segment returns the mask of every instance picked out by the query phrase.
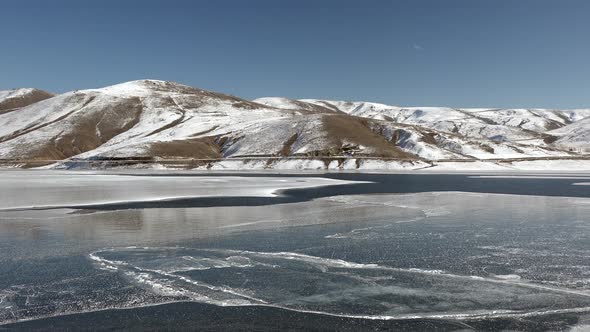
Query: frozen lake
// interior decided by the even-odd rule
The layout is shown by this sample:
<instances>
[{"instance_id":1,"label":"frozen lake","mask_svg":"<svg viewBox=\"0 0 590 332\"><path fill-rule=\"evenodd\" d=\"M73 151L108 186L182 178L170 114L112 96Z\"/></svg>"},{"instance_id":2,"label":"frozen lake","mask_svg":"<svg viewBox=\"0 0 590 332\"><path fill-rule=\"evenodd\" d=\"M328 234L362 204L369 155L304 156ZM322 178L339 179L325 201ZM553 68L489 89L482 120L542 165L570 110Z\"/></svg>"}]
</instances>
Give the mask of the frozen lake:
<instances>
[{"instance_id":1,"label":"frozen lake","mask_svg":"<svg viewBox=\"0 0 590 332\"><path fill-rule=\"evenodd\" d=\"M583 174L516 174L286 174L130 173L120 174L44 171L1 171L0 176L0 319L3 328L52 329L192 327L282 329L333 329L376 330L381 329L440 330L490 329L549 330L590 327L590 186L590 176Z\"/></svg>"}]
</instances>

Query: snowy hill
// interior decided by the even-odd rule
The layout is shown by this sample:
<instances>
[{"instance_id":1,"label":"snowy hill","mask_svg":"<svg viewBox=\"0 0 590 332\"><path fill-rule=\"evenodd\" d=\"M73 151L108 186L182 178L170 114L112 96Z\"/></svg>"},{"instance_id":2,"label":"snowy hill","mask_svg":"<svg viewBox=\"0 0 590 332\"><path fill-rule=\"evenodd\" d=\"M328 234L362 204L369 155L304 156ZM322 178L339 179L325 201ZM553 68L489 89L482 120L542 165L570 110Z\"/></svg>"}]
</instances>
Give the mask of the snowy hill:
<instances>
[{"instance_id":1,"label":"snowy hill","mask_svg":"<svg viewBox=\"0 0 590 332\"><path fill-rule=\"evenodd\" d=\"M554 144L564 149L569 149L584 153L590 153L590 117L587 117L560 128L552 131L549 133L560 138Z\"/></svg>"},{"instance_id":2,"label":"snowy hill","mask_svg":"<svg viewBox=\"0 0 590 332\"><path fill-rule=\"evenodd\" d=\"M400 123L420 125L440 131L456 133L468 137L488 139L496 141L502 139L511 141L515 140L546 137L548 131L560 128L590 116L590 109L568 110L522 109L458 109L439 107L399 107L373 103L312 100L301 100L300 101L328 107L333 106L337 109L348 114L362 117L388 120Z\"/></svg>"},{"instance_id":3,"label":"snowy hill","mask_svg":"<svg viewBox=\"0 0 590 332\"><path fill-rule=\"evenodd\" d=\"M53 95L47 92L37 89L24 88L20 89L16 89L3 91L0 91L0 114L8 112L34 103L48 98L52 97Z\"/></svg>"},{"instance_id":4,"label":"snowy hill","mask_svg":"<svg viewBox=\"0 0 590 332\"><path fill-rule=\"evenodd\" d=\"M523 158L578 158L589 142L588 130L590 110L541 110L507 109L503 110L400 107L374 103L315 100L294 100L273 97L248 100L165 81L143 80L124 83L99 89L81 90L53 96L31 88L0 92L0 105L7 100L22 100L0 110L0 159L22 165L51 164L58 160L79 162L85 160L139 159L157 163L159 159L192 160L191 167L243 167L298 168L303 167L364 168L387 161L390 167L427 167L435 161L470 162L481 160L494 161ZM567 144L575 142L576 150ZM35 97L17 99L26 95Z\"/></svg>"}]
</instances>

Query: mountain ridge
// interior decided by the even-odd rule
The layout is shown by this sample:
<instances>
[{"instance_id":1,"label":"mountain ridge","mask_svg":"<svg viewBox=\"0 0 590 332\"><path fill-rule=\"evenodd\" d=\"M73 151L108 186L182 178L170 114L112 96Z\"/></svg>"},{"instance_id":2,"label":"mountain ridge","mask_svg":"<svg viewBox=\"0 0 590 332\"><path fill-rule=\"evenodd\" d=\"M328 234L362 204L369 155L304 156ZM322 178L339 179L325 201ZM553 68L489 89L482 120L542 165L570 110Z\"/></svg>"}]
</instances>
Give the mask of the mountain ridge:
<instances>
[{"instance_id":1,"label":"mountain ridge","mask_svg":"<svg viewBox=\"0 0 590 332\"><path fill-rule=\"evenodd\" d=\"M73 160L144 159L155 162L159 159L189 159L202 160L192 165L209 167L222 161L240 158L259 159L258 166L272 168L276 162L290 165L279 159L323 160L326 167L333 161L338 161L333 167L341 168L349 161L360 167L358 160L368 159L399 160L399 164L422 165L442 160L476 161L533 158L582 158L589 149L590 109L560 110L526 109L460 109L440 107L403 107L367 102L334 101L317 99L294 100L280 97L267 97L250 100L167 81L151 80L137 80L97 89L78 90L57 95L38 94L42 99L26 103L0 114L0 159L36 161L40 164L63 160L62 165ZM0 97L10 93L0 92Z\"/></svg>"},{"instance_id":2,"label":"mountain ridge","mask_svg":"<svg viewBox=\"0 0 590 332\"><path fill-rule=\"evenodd\" d=\"M0 91L0 114L9 112L17 109L23 107L27 106L39 101L53 97L54 95L48 92L41 90L33 88L18 88L10 90Z\"/></svg>"}]
</instances>

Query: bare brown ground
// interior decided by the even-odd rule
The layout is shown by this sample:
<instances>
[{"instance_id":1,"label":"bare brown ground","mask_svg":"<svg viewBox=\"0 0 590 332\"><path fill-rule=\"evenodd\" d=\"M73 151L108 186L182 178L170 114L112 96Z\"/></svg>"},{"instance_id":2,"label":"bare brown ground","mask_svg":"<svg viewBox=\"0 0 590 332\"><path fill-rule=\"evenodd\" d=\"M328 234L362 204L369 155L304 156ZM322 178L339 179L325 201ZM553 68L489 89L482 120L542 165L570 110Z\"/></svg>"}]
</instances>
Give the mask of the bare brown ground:
<instances>
[{"instance_id":1,"label":"bare brown ground","mask_svg":"<svg viewBox=\"0 0 590 332\"><path fill-rule=\"evenodd\" d=\"M418 159L415 155L405 152L394 144L390 142L383 136L371 130L370 126L371 120L347 115L334 114L332 115L326 115L322 117L323 127L331 141L334 148L327 151L322 151L322 155L333 155L342 154L343 150L343 146L350 143L367 147L375 150L371 155L377 157L397 158Z\"/></svg>"},{"instance_id":2,"label":"bare brown ground","mask_svg":"<svg viewBox=\"0 0 590 332\"><path fill-rule=\"evenodd\" d=\"M215 137L204 137L202 138L195 138L186 140L182 140L163 142L156 142L151 144L149 153L151 156L165 158L183 158L206 159L217 159L222 158L220 148L215 141Z\"/></svg>"},{"instance_id":3,"label":"bare brown ground","mask_svg":"<svg viewBox=\"0 0 590 332\"><path fill-rule=\"evenodd\" d=\"M558 140L559 138L559 137L547 134L544 134L543 137L543 142L547 144L551 144Z\"/></svg>"},{"instance_id":4,"label":"bare brown ground","mask_svg":"<svg viewBox=\"0 0 590 332\"><path fill-rule=\"evenodd\" d=\"M426 143L436 145L437 143L435 136L436 136L436 133L429 132L427 133L423 133L422 138L420 139Z\"/></svg>"},{"instance_id":5,"label":"bare brown ground","mask_svg":"<svg viewBox=\"0 0 590 332\"><path fill-rule=\"evenodd\" d=\"M289 156L290 154L292 145L295 143L298 137L298 134L296 133L288 139L284 144L280 152L280 155L283 156Z\"/></svg>"}]
</instances>

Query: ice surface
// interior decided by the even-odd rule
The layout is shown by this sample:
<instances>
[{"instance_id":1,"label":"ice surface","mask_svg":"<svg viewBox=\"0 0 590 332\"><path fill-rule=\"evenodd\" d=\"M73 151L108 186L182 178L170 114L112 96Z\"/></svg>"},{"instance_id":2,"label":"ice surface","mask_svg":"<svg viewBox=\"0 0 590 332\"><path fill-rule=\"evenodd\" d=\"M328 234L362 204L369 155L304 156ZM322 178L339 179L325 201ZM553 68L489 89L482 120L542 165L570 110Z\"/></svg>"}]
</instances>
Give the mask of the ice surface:
<instances>
[{"instance_id":1,"label":"ice surface","mask_svg":"<svg viewBox=\"0 0 590 332\"><path fill-rule=\"evenodd\" d=\"M190 176L160 177L116 175L51 171L11 171L9 172L0 172L0 209L12 209L16 208L61 206L66 204L70 206L118 202L151 201L185 197L233 197L237 196L266 197L274 196L277 191L283 189L304 188L351 183L355 182L323 178L291 177L287 178L273 177L266 178L257 177L253 178L224 176L220 177L208 176L200 177Z\"/></svg>"},{"instance_id":2,"label":"ice surface","mask_svg":"<svg viewBox=\"0 0 590 332\"><path fill-rule=\"evenodd\" d=\"M452 192L332 196L311 201L276 205L132 210L80 213L65 210L0 212L0 273L6 276L0 289L0 322L113 308L127 308L179 301L192 301L223 306L262 305L302 312L371 319L464 319L513 318L564 314L585 314L590 311L590 267L587 263L589 234L587 219L590 208L589 198L552 197ZM53 176L31 177L35 172L18 172L3 180L19 198L19 205L44 204L35 196L46 196L51 192L63 201L74 199L102 201L114 186L112 175L48 172ZM294 185L310 185L307 177L209 177L209 181L166 176L153 181L143 176L120 176L121 187L150 192L157 196L173 187L180 191L194 189L213 194L216 186L226 193L235 184L251 192ZM578 175L572 181L584 183L584 176ZM94 178L92 188L83 177ZM552 175L547 184L561 176ZM23 187L33 188L26 195Z\"/></svg>"}]
</instances>

